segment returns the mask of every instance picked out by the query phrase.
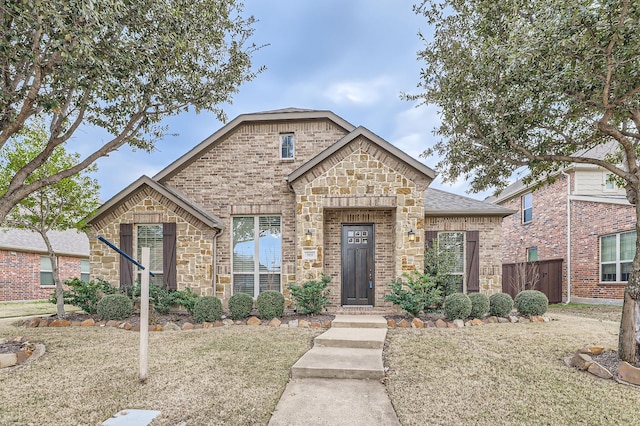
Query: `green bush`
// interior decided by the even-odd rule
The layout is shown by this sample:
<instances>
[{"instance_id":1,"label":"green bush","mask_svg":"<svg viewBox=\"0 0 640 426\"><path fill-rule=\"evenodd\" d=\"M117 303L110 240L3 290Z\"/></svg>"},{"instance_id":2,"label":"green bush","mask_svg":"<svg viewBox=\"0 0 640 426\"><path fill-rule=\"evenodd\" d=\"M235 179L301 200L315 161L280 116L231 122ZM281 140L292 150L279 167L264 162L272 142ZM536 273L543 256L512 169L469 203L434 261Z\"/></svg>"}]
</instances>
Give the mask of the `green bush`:
<instances>
[{"instance_id":1,"label":"green bush","mask_svg":"<svg viewBox=\"0 0 640 426\"><path fill-rule=\"evenodd\" d=\"M200 297L195 303L194 308L194 317L197 322L211 322L222 319L222 305L221 301L217 297L211 296Z\"/></svg>"},{"instance_id":2,"label":"green bush","mask_svg":"<svg viewBox=\"0 0 640 426\"><path fill-rule=\"evenodd\" d=\"M445 316L448 320L461 319L465 319L469 317L471 313L472 307L472 303L470 299L466 294L460 293L453 293L445 298L444 303L444 312Z\"/></svg>"},{"instance_id":3,"label":"green bush","mask_svg":"<svg viewBox=\"0 0 640 426\"><path fill-rule=\"evenodd\" d=\"M165 314L169 312L172 304L169 292L165 288L149 282L149 301L155 311L161 314ZM138 281L135 287L131 288L131 298L137 298L141 297L141 283Z\"/></svg>"},{"instance_id":4,"label":"green bush","mask_svg":"<svg viewBox=\"0 0 640 426\"><path fill-rule=\"evenodd\" d=\"M486 294L482 293L470 293L468 296L471 301L472 305L472 309L469 317L476 318L481 318L490 311L490 303L489 298Z\"/></svg>"},{"instance_id":5,"label":"green bush","mask_svg":"<svg viewBox=\"0 0 640 426\"><path fill-rule=\"evenodd\" d=\"M331 282L332 278L323 274L320 281L313 280L305 282L301 286L295 285L289 285L288 287L295 302L298 312L304 314L315 314L325 310L328 303L328 296L330 291L327 288L328 284Z\"/></svg>"},{"instance_id":6,"label":"green bush","mask_svg":"<svg viewBox=\"0 0 640 426\"><path fill-rule=\"evenodd\" d=\"M506 293L497 293L491 295L489 299L490 305L490 311L489 311L492 316L505 317L512 311L514 304L512 297Z\"/></svg>"},{"instance_id":7,"label":"green bush","mask_svg":"<svg viewBox=\"0 0 640 426\"><path fill-rule=\"evenodd\" d=\"M103 297L97 304L97 312L100 318L106 320L119 320L130 317L133 312L133 301L123 294L111 294Z\"/></svg>"},{"instance_id":8,"label":"green bush","mask_svg":"<svg viewBox=\"0 0 640 426\"><path fill-rule=\"evenodd\" d=\"M195 304L200 296L193 292L189 287L184 290L180 291L176 291L169 293L170 305L178 305L184 307L189 313L193 315L194 309Z\"/></svg>"},{"instance_id":9,"label":"green bush","mask_svg":"<svg viewBox=\"0 0 640 426\"><path fill-rule=\"evenodd\" d=\"M397 279L390 283L391 293L385 295L385 299L400 307L414 317L419 315L421 311L426 310L430 307L439 305L442 301L442 291L433 275L418 272L414 271L410 274L404 272L403 277L407 280Z\"/></svg>"},{"instance_id":10,"label":"green bush","mask_svg":"<svg viewBox=\"0 0 640 426\"><path fill-rule=\"evenodd\" d=\"M279 292L270 290L260 293L256 302L257 307L260 317L269 320L283 315L284 311L284 296Z\"/></svg>"},{"instance_id":11,"label":"green bush","mask_svg":"<svg viewBox=\"0 0 640 426\"><path fill-rule=\"evenodd\" d=\"M250 315L253 308L253 298L249 295L245 293L237 293L232 296L229 300L228 305L230 313L230 317L235 320L238 320L246 318Z\"/></svg>"},{"instance_id":12,"label":"green bush","mask_svg":"<svg viewBox=\"0 0 640 426\"><path fill-rule=\"evenodd\" d=\"M520 314L532 316L542 315L548 310L548 299L544 293L536 290L525 290L516 295L514 302L517 310Z\"/></svg>"},{"instance_id":13,"label":"green bush","mask_svg":"<svg viewBox=\"0 0 640 426\"><path fill-rule=\"evenodd\" d=\"M85 282L76 277L65 281L64 285L68 286L68 290L63 290L63 295L64 303L78 307L88 314L95 314L97 311L97 305L99 301L104 295L115 294L119 293L120 289L111 285L109 282L101 280ZM49 301L55 304L57 300L56 293L54 290Z\"/></svg>"}]
</instances>

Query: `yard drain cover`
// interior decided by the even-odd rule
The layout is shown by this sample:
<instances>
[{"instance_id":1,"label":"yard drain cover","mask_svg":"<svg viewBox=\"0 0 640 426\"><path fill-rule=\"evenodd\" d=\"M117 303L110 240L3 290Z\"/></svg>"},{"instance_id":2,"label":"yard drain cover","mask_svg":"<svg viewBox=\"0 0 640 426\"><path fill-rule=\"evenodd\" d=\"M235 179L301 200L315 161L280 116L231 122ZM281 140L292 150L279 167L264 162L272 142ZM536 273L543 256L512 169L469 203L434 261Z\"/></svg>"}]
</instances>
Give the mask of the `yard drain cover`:
<instances>
[{"instance_id":1,"label":"yard drain cover","mask_svg":"<svg viewBox=\"0 0 640 426\"><path fill-rule=\"evenodd\" d=\"M103 426L145 426L150 424L160 413L160 411L152 410L126 409L117 413L112 417L102 423Z\"/></svg>"}]
</instances>

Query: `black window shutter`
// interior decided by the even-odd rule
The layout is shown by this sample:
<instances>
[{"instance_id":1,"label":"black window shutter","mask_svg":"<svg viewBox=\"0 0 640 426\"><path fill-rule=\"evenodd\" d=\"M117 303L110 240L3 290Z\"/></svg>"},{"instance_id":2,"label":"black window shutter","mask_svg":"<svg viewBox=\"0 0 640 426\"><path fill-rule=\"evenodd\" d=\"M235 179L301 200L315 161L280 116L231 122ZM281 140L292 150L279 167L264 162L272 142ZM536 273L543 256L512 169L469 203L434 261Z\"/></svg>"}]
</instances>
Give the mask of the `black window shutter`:
<instances>
[{"instance_id":1,"label":"black window shutter","mask_svg":"<svg viewBox=\"0 0 640 426\"><path fill-rule=\"evenodd\" d=\"M163 223L163 287L172 290L177 290L176 252L176 223Z\"/></svg>"},{"instance_id":2,"label":"black window shutter","mask_svg":"<svg viewBox=\"0 0 640 426\"><path fill-rule=\"evenodd\" d=\"M437 239L438 235L438 231L425 231L425 240L428 248L432 248L433 246L433 241Z\"/></svg>"},{"instance_id":3,"label":"black window shutter","mask_svg":"<svg viewBox=\"0 0 640 426\"><path fill-rule=\"evenodd\" d=\"M122 223L120 226L120 249L133 258L133 224ZM133 284L133 264L123 256L120 256L120 285L122 288L131 287Z\"/></svg>"},{"instance_id":4,"label":"black window shutter","mask_svg":"<svg viewBox=\"0 0 640 426\"><path fill-rule=\"evenodd\" d=\"M466 231L466 258L467 292L471 293L475 292L479 292L479 231Z\"/></svg>"}]
</instances>

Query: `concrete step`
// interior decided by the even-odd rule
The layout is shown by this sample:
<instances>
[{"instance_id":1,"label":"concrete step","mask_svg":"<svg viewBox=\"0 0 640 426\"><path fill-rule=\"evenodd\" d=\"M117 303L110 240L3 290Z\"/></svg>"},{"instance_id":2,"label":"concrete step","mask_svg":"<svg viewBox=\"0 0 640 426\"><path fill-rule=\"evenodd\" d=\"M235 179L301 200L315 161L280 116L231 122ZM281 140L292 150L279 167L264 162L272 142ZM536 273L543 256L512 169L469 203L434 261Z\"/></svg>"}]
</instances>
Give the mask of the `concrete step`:
<instances>
[{"instance_id":1,"label":"concrete step","mask_svg":"<svg viewBox=\"0 0 640 426\"><path fill-rule=\"evenodd\" d=\"M331 347L353 348L376 349L382 349L385 341L387 330L386 328L340 328L332 327L320 336L316 337L314 341L316 346Z\"/></svg>"},{"instance_id":2,"label":"concrete step","mask_svg":"<svg viewBox=\"0 0 640 426\"><path fill-rule=\"evenodd\" d=\"M384 369L382 361L382 349L340 348L315 346L303 356L292 366L291 373L292 378L319 378L352 379L374 379L378 380L384 378Z\"/></svg>"},{"instance_id":3,"label":"concrete step","mask_svg":"<svg viewBox=\"0 0 640 426\"><path fill-rule=\"evenodd\" d=\"M334 320L332 322L332 327L341 328L387 328L387 322L384 317L375 315L336 315Z\"/></svg>"}]
</instances>

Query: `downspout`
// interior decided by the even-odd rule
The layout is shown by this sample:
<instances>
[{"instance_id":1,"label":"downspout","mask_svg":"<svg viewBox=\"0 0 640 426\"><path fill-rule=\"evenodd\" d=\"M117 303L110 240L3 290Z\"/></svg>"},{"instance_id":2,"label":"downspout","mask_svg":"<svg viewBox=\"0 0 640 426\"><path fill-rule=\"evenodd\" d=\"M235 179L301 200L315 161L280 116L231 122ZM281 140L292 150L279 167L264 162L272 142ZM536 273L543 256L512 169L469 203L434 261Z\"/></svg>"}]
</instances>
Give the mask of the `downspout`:
<instances>
[{"instance_id":1,"label":"downspout","mask_svg":"<svg viewBox=\"0 0 640 426\"><path fill-rule=\"evenodd\" d=\"M225 230L221 229L214 234L213 243L213 256L212 263L213 275L212 280L213 292L213 296L216 297L216 290L217 268L217 239ZM223 291L223 299L225 298L224 289Z\"/></svg>"},{"instance_id":2,"label":"downspout","mask_svg":"<svg viewBox=\"0 0 640 426\"><path fill-rule=\"evenodd\" d=\"M571 301L571 203L571 184L570 175L563 170L561 172L567 179L567 206L566 210L567 220L567 250L566 248L567 256L567 299L565 304L569 304Z\"/></svg>"}]
</instances>

